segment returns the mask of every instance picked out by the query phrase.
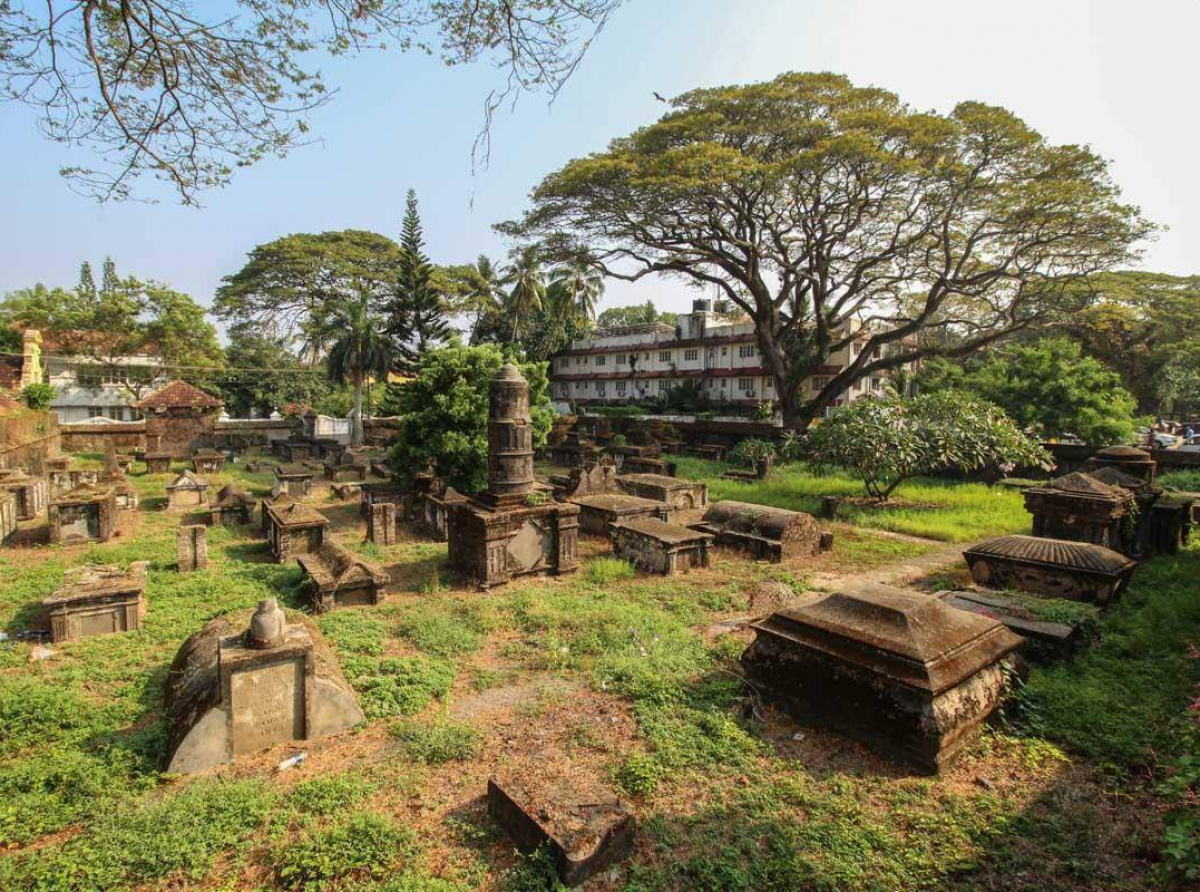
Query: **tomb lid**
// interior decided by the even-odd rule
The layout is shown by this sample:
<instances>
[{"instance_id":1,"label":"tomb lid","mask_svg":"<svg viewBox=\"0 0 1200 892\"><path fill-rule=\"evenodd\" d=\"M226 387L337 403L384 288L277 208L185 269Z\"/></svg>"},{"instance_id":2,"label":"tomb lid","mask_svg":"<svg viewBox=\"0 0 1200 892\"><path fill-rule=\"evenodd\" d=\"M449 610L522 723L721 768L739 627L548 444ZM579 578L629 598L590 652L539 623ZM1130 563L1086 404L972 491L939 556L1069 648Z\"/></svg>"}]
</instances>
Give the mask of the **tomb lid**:
<instances>
[{"instance_id":1,"label":"tomb lid","mask_svg":"<svg viewBox=\"0 0 1200 892\"><path fill-rule=\"evenodd\" d=\"M618 482L626 482L670 488L683 488L696 485L692 480L651 473L631 473L618 476Z\"/></svg>"},{"instance_id":2,"label":"tomb lid","mask_svg":"<svg viewBox=\"0 0 1200 892\"><path fill-rule=\"evenodd\" d=\"M328 525L329 521L319 512L308 506L290 499L279 499L273 502L266 503L267 510L277 523L287 526L314 525Z\"/></svg>"},{"instance_id":3,"label":"tomb lid","mask_svg":"<svg viewBox=\"0 0 1200 892\"><path fill-rule=\"evenodd\" d=\"M1016 649L1023 641L996 620L952 608L936 598L881 584L866 583L811 603L778 611L763 621L751 624L756 630L788 639L803 647L912 688L938 694L954 686Z\"/></svg>"},{"instance_id":4,"label":"tomb lid","mask_svg":"<svg viewBox=\"0 0 1200 892\"><path fill-rule=\"evenodd\" d=\"M205 447L195 450L192 454L192 458L224 458L223 453L211 448Z\"/></svg>"},{"instance_id":5,"label":"tomb lid","mask_svg":"<svg viewBox=\"0 0 1200 892\"><path fill-rule=\"evenodd\" d=\"M599 510L615 512L655 508L670 508L667 503L635 496L615 494L601 494L570 498L571 502L580 506Z\"/></svg>"},{"instance_id":6,"label":"tomb lid","mask_svg":"<svg viewBox=\"0 0 1200 892\"><path fill-rule=\"evenodd\" d=\"M310 575L322 591L336 591L342 588L364 583L379 586L385 585L390 579L389 575L376 565L354 554L340 544L328 540L315 552L299 556L297 560L303 570Z\"/></svg>"},{"instance_id":7,"label":"tomb lid","mask_svg":"<svg viewBox=\"0 0 1200 892\"><path fill-rule=\"evenodd\" d=\"M63 585L51 595L44 599L42 603L47 606L63 605L74 601L91 599L119 594L139 594L145 589L148 561L139 561L131 564L128 571L109 565L90 565L69 569L64 575Z\"/></svg>"},{"instance_id":8,"label":"tomb lid","mask_svg":"<svg viewBox=\"0 0 1200 892\"><path fill-rule=\"evenodd\" d=\"M1146 480L1126 473L1111 465L1107 465L1086 473L1090 476L1110 486L1128 489L1139 489L1144 488L1148 485Z\"/></svg>"},{"instance_id":9,"label":"tomb lid","mask_svg":"<svg viewBox=\"0 0 1200 892\"><path fill-rule=\"evenodd\" d=\"M274 471L275 476L279 478L289 477L293 478L314 477L316 472L311 468L305 465L295 463L275 466Z\"/></svg>"},{"instance_id":10,"label":"tomb lid","mask_svg":"<svg viewBox=\"0 0 1200 892\"><path fill-rule=\"evenodd\" d=\"M226 485L219 490L217 498L211 507L241 507L254 504L255 499L239 487L232 483Z\"/></svg>"},{"instance_id":11,"label":"tomb lid","mask_svg":"<svg viewBox=\"0 0 1200 892\"><path fill-rule=\"evenodd\" d=\"M680 544L713 539L712 535L683 526L649 518L639 518L622 522L614 526L669 544Z\"/></svg>"},{"instance_id":12,"label":"tomb lid","mask_svg":"<svg viewBox=\"0 0 1200 892\"><path fill-rule=\"evenodd\" d=\"M1135 561L1111 549L1095 544L1022 535L1007 535L986 540L965 551L964 555L1000 558L1044 565L1072 570L1109 574L1118 574L1135 565Z\"/></svg>"},{"instance_id":13,"label":"tomb lid","mask_svg":"<svg viewBox=\"0 0 1200 892\"><path fill-rule=\"evenodd\" d=\"M208 486L207 480L198 476L192 470L185 470L178 475L172 483L166 485L166 490L206 490Z\"/></svg>"},{"instance_id":14,"label":"tomb lid","mask_svg":"<svg viewBox=\"0 0 1200 892\"><path fill-rule=\"evenodd\" d=\"M1153 457L1146 451L1130 445L1115 445L1099 450L1093 457L1118 460L1127 463L1150 463L1154 461Z\"/></svg>"},{"instance_id":15,"label":"tomb lid","mask_svg":"<svg viewBox=\"0 0 1200 892\"><path fill-rule=\"evenodd\" d=\"M55 497L51 503L55 505L65 505L98 502L111 498L113 493L110 487L87 484L82 484Z\"/></svg>"},{"instance_id":16,"label":"tomb lid","mask_svg":"<svg viewBox=\"0 0 1200 892\"><path fill-rule=\"evenodd\" d=\"M1043 486L1031 488L1035 490L1049 490L1094 498L1116 501L1123 501L1127 494L1117 488L1104 483L1089 474L1081 472L1074 472L1053 480Z\"/></svg>"}]
</instances>

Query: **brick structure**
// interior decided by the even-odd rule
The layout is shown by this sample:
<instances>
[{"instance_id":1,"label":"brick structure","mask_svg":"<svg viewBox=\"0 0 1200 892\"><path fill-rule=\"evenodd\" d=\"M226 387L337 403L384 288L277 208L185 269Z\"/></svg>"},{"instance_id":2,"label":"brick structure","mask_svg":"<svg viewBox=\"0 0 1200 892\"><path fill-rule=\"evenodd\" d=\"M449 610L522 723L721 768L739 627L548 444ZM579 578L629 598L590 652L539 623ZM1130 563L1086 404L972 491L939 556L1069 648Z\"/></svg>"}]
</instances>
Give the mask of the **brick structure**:
<instances>
[{"instance_id":1,"label":"brick structure","mask_svg":"<svg viewBox=\"0 0 1200 892\"><path fill-rule=\"evenodd\" d=\"M707 507L708 503L708 487L706 483L695 482L675 477L649 473L620 474L617 478L617 485L628 494L668 503L680 510L684 511Z\"/></svg>"},{"instance_id":2,"label":"brick structure","mask_svg":"<svg viewBox=\"0 0 1200 892\"><path fill-rule=\"evenodd\" d=\"M645 519L672 522L675 518L676 508L668 502L628 494L619 487L615 461L608 456L598 461L572 470L566 481L556 477L560 498L580 508L579 526L582 533L595 536L607 537L613 524Z\"/></svg>"},{"instance_id":3,"label":"brick structure","mask_svg":"<svg viewBox=\"0 0 1200 892\"><path fill-rule=\"evenodd\" d=\"M272 452L276 457L285 462L297 462L312 458L316 450L310 439L306 436L293 434L285 440L276 440L272 442Z\"/></svg>"},{"instance_id":4,"label":"brick structure","mask_svg":"<svg viewBox=\"0 0 1200 892\"><path fill-rule=\"evenodd\" d=\"M315 509L301 504L286 496L282 496L277 499L263 502L265 532L275 561L282 564L289 563L302 555L317 551L324 542L330 522Z\"/></svg>"},{"instance_id":5,"label":"brick structure","mask_svg":"<svg viewBox=\"0 0 1200 892\"><path fill-rule=\"evenodd\" d=\"M63 586L42 602L49 623L51 640L56 643L97 635L138 630L147 606L143 598L148 562L142 561L131 564L127 572L111 566L88 565L67 571Z\"/></svg>"},{"instance_id":6,"label":"brick structure","mask_svg":"<svg viewBox=\"0 0 1200 892\"><path fill-rule=\"evenodd\" d=\"M177 538L177 567L179 572L192 572L206 569L208 562L207 535L207 526L202 524L184 524L179 527Z\"/></svg>"},{"instance_id":7,"label":"brick structure","mask_svg":"<svg viewBox=\"0 0 1200 892\"><path fill-rule=\"evenodd\" d=\"M965 551L964 556L975 583L1001 589L1016 589L1050 597L1105 604L1115 599L1126 586L1137 562L1114 550L1094 544L1019 535L1008 535L987 540Z\"/></svg>"},{"instance_id":8,"label":"brick structure","mask_svg":"<svg viewBox=\"0 0 1200 892\"><path fill-rule=\"evenodd\" d=\"M1105 484L1085 473L1075 472L1053 480L1046 484L1024 490L1025 507L1033 516L1033 535L1037 537L1086 542L1125 553L1130 547L1130 537L1125 535L1124 523L1134 504L1134 495L1127 490Z\"/></svg>"},{"instance_id":9,"label":"brick structure","mask_svg":"<svg viewBox=\"0 0 1200 892\"><path fill-rule=\"evenodd\" d=\"M365 482L370 472L370 455L364 451L344 450L336 455L332 455L325 460L322 467L325 479L331 482L338 482L351 481Z\"/></svg>"},{"instance_id":10,"label":"brick structure","mask_svg":"<svg viewBox=\"0 0 1200 892\"><path fill-rule=\"evenodd\" d=\"M187 459L200 444L211 439L223 402L216 398L181 380L174 380L131 405L145 415L145 432L147 453L168 453L175 459Z\"/></svg>"},{"instance_id":11,"label":"brick structure","mask_svg":"<svg viewBox=\"0 0 1200 892\"><path fill-rule=\"evenodd\" d=\"M168 500L167 511L189 510L208 506L208 481L198 476L192 470L186 470L176 477L174 481L166 486Z\"/></svg>"},{"instance_id":12,"label":"brick structure","mask_svg":"<svg viewBox=\"0 0 1200 892\"><path fill-rule=\"evenodd\" d=\"M71 460L69 456L55 456L46 460L45 465L50 488L51 497L61 492L71 489L71 481L70 468Z\"/></svg>"},{"instance_id":13,"label":"brick structure","mask_svg":"<svg viewBox=\"0 0 1200 892\"><path fill-rule=\"evenodd\" d=\"M255 498L240 488L232 484L227 484L218 493L216 499L212 501L209 507L210 515L209 524L214 525L244 525L252 523L256 502Z\"/></svg>"},{"instance_id":14,"label":"brick structure","mask_svg":"<svg viewBox=\"0 0 1200 892\"><path fill-rule=\"evenodd\" d=\"M1112 468L1142 480L1147 484L1153 486L1156 479L1157 464L1150 453L1137 447L1125 445L1118 445L1101 449L1086 461L1089 470L1094 471L1106 468Z\"/></svg>"},{"instance_id":15,"label":"brick structure","mask_svg":"<svg viewBox=\"0 0 1200 892\"><path fill-rule=\"evenodd\" d=\"M202 448L192 452L191 461L193 469L197 474L206 475L215 474L220 472L225 462L224 454L213 449L207 448Z\"/></svg>"},{"instance_id":16,"label":"brick structure","mask_svg":"<svg viewBox=\"0 0 1200 892\"><path fill-rule=\"evenodd\" d=\"M630 562L640 569L647 572L670 576L695 568L709 567L709 549L714 536L657 520L640 519L614 525L611 530L614 556Z\"/></svg>"},{"instance_id":17,"label":"brick structure","mask_svg":"<svg viewBox=\"0 0 1200 892\"><path fill-rule=\"evenodd\" d=\"M0 489L0 545L6 544L16 533L18 529L18 510L16 494Z\"/></svg>"},{"instance_id":18,"label":"brick structure","mask_svg":"<svg viewBox=\"0 0 1200 892\"><path fill-rule=\"evenodd\" d=\"M647 474L671 477L676 477L677 467L675 462L658 457L638 456L626 456L622 464L621 469L623 475Z\"/></svg>"},{"instance_id":19,"label":"brick structure","mask_svg":"<svg viewBox=\"0 0 1200 892\"><path fill-rule=\"evenodd\" d=\"M386 502L395 505L395 515L398 519L403 516L403 507L408 491L403 487L397 484L389 482L369 482L361 485L360 490L361 495L360 512L364 518L369 518L371 512L375 505Z\"/></svg>"},{"instance_id":20,"label":"brick structure","mask_svg":"<svg viewBox=\"0 0 1200 892\"><path fill-rule=\"evenodd\" d=\"M294 499L302 499L311 494L312 482L316 471L302 464L275 465L272 497L277 498L282 495L286 495Z\"/></svg>"},{"instance_id":21,"label":"brick structure","mask_svg":"<svg viewBox=\"0 0 1200 892\"><path fill-rule=\"evenodd\" d=\"M363 720L363 715L333 653L312 621L299 614L285 615L272 598L261 602L252 617L246 612L217 617L185 641L170 668L166 683L166 709L169 722L167 771L182 774L199 772L275 746L310 741L347 730Z\"/></svg>"},{"instance_id":22,"label":"brick structure","mask_svg":"<svg viewBox=\"0 0 1200 892\"><path fill-rule=\"evenodd\" d=\"M16 498L18 520L35 520L46 509L49 498L49 481L44 477L34 477L27 474L21 469L7 469L0 472L0 491L12 492Z\"/></svg>"},{"instance_id":23,"label":"brick structure","mask_svg":"<svg viewBox=\"0 0 1200 892\"><path fill-rule=\"evenodd\" d=\"M450 506L447 528L450 565L485 587L503 584L521 575L572 572L577 568L576 543L579 507L555 502L545 493L534 489L532 426L529 410L529 386L515 365L508 363L490 381L488 490Z\"/></svg>"},{"instance_id":24,"label":"brick structure","mask_svg":"<svg viewBox=\"0 0 1200 892\"><path fill-rule=\"evenodd\" d=\"M367 531L366 538L368 542L382 546L390 546L396 542L396 503L380 501L371 505L367 520Z\"/></svg>"},{"instance_id":25,"label":"brick structure","mask_svg":"<svg viewBox=\"0 0 1200 892\"><path fill-rule=\"evenodd\" d=\"M420 514L422 526L438 541L446 541L450 513L455 505L466 501L466 496L441 481L436 481L422 500Z\"/></svg>"},{"instance_id":26,"label":"brick structure","mask_svg":"<svg viewBox=\"0 0 1200 892\"><path fill-rule=\"evenodd\" d=\"M84 486L61 494L51 500L49 507L49 541L53 544L67 545L109 541L116 529L117 508L114 494L109 487Z\"/></svg>"},{"instance_id":27,"label":"brick structure","mask_svg":"<svg viewBox=\"0 0 1200 892\"><path fill-rule=\"evenodd\" d=\"M389 579L388 574L375 564L357 556L340 544L327 539L318 550L299 557L298 562L306 575L302 590L316 612L321 613L337 607L378 604Z\"/></svg>"},{"instance_id":28,"label":"brick structure","mask_svg":"<svg viewBox=\"0 0 1200 892\"><path fill-rule=\"evenodd\" d=\"M822 533L816 520L809 514L766 506L729 500L712 503L701 522L690 525L693 529L715 535L716 545L736 548L747 552L756 558L776 562L798 557L810 557L819 553L823 546Z\"/></svg>"},{"instance_id":29,"label":"brick structure","mask_svg":"<svg viewBox=\"0 0 1200 892\"><path fill-rule=\"evenodd\" d=\"M866 584L804 605L783 609L752 625L757 637L740 659L748 681L801 722L833 728L926 771L936 772L950 765L973 738L988 715L999 705L1006 688L1006 661L1023 641L994 619L956 609L933 597L884 585Z\"/></svg>"},{"instance_id":30,"label":"brick structure","mask_svg":"<svg viewBox=\"0 0 1200 892\"><path fill-rule=\"evenodd\" d=\"M172 459L171 453L165 452L147 452L143 458L147 467L147 473L152 474L162 474L169 473Z\"/></svg>"}]
</instances>

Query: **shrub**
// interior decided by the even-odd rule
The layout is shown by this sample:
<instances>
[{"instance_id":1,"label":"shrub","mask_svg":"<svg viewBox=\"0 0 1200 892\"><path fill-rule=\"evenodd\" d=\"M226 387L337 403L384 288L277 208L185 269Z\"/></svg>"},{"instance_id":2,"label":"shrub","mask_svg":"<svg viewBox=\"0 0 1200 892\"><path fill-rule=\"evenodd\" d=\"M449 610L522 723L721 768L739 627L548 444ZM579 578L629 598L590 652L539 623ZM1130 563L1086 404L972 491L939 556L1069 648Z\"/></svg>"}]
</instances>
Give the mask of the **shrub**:
<instances>
[{"instance_id":1,"label":"shrub","mask_svg":"<svg viewBox=\"0 0 1200 892\"><path fill-rule=\"evenodd\" d=\"M53 386L47 383L31 384L22 389L20 395L21 401L30 409L36 411L48 411L57 392Z\"/></svg>"},{"instance_id":2,"label":"shrub","mask_svg":"<svg viewBox=\"0 0 1200 892\"><path fill-rule=\"evenodd\" d=\"M370 719L401 715L413 715L421 711L435 698L444 697L453 683L455 672L453 665L441 659L414 657L401 657L378 660L367 657L357 657L346 661L344 665L347 676L358 692L365 715Z\"/></svg>"},{"instance_id":3,"label":"shrub","mask_svg":"<svg viewBox=\"0 0 1200 892\"><path fill-rule=\"evenodd\" d=\"M305 833L300 838L283 843L274 855L275 872L280 885L295 892L318 892L341 880L354 879L381 878L395 862L410 856L414 851L415 831L398 826L391 818L368 812L356 812L330 826Z\"/></svg>"},{"instance_id":4,"label":"shrub","mask_svg":"<svg viewBox=\"0 0 1200 892\"><path fill-rule=\"evenodd\" d=\"M467 724L441 719L432 723L413 721L404 721L394 724L391 729L393 735L400 739L408 755L415 760L427 764L440 764L468 759L475 754L479 741L478 732Z\"/></svg>"},{"instance_id":5,"label":"shrub","mask_svg":"<svg viewBox=\"0 0 1200 892\"><path fill-rule=\"evenodd\" d=\"M633 566L626 561L613 557L599 557L590 562L585 569L584 577L587 582L594 585L605 585L618 581L634 578L636 574Z\"/></svg>"},{"instance_id":6,"label":"shrub","mask_svg":"<svg viewBox=\"0 0 1200 892\"><path fill-rule=\"evenodd\" d=\"M632 796L651 796L666 773L661 763L651 755L644 753L633 753L614 773L614 782L623 791Z\"/></svg>"},{"instance_id":7,"label":"shrub","mask_svg":"<svg viewBox=\"0 0 1200 892\"><path fill-rule=\"evenodd\" d=\"M728 454L729 463L744 467L754 468L759 461L768 459L776 455L776 448L774 444L766 440L755 438L748 438L738 443Z\"/></svg>"}]
</instances>

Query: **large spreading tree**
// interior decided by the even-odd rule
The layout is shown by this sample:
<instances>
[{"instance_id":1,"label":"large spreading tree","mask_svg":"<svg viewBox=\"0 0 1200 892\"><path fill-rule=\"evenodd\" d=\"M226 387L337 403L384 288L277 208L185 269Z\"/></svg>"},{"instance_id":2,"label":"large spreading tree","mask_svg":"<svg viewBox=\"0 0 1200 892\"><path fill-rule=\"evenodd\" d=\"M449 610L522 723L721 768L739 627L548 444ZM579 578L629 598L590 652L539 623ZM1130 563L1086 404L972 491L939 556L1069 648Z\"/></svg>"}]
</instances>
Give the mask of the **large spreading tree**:
<instances>
[{"instance_id":1,"label":"large spreading tree","mask_svg":"<svg viewBox=\"0 0 1200 892\"><path fill-rule=\"evenodd\" d=\"M763 367L772 378L786 423L803 430L855 382L933 355L961 356L1062 314L1078 279L1131 260L1135 244L1152 229L1134 208L1122 203L1104 160L1085 146L1053 145L1006 109L965 101L948 114L916 111L883 89L856 87L842 75L789 73L761 85L696 90L676 98L663 119L611 144L607 151L572 161L539 184L524 219L499 226L505 234L535 242L552 257L589 256L606 275L633 281L655 274L673 275L717 291L751 317ZM854 323L869 325L870 340L813 394L801 385L855 339Z\"/></svg>"}]
</instances>

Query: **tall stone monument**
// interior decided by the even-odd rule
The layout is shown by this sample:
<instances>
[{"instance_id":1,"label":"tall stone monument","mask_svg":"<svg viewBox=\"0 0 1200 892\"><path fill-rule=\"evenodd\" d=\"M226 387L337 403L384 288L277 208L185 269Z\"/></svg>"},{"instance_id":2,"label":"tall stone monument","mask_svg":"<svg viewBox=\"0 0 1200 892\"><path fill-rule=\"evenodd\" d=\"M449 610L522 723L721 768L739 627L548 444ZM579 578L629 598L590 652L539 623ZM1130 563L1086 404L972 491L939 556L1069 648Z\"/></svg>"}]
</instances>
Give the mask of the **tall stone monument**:
<instances>
[{"instance_id":1,"label":"tall stone monument","mask_svg":"<svg viewBox=\"0 0 1200 892\"><path fill-rule=\"evenodd\" d=\"M521 575L571 572L577 567L578 506L556 502L535 485L533 465L533 432L529 406L529 385L515 365L508 363L491 379L488 428L488 490L449 506L447 526L450 564L485 587L502 584Z\"/></svg>"}]
</instances>

